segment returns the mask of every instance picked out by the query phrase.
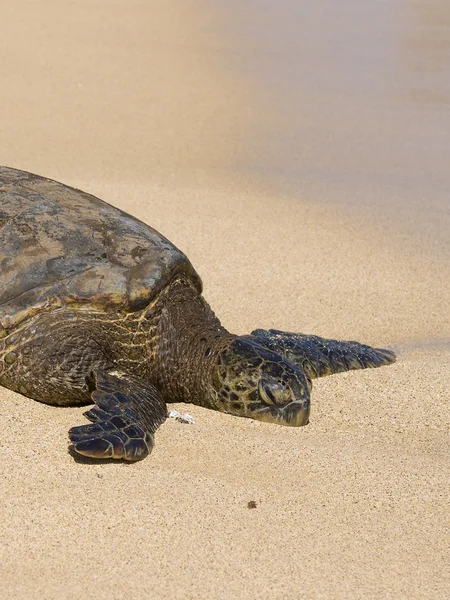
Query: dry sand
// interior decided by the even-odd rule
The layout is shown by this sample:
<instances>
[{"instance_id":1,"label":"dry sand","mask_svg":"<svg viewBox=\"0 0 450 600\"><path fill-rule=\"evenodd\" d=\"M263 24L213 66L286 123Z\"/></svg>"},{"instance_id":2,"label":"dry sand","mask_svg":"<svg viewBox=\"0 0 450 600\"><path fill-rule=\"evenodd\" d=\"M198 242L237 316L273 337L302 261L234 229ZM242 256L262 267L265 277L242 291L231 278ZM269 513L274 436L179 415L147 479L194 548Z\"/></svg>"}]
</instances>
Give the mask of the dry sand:
<instances>
[{"instance_id":1,"label":"dry sand","mask_svg":"<svg viewBox=\"0 0 450 600\"><path fill-rule=\"evenodd\" d=\"M444 234L449 205L407 201L418 177L429 199L434 198L433 179L420 178L417 155L410 151L411 184L408 188L408 151L403 156L403 175L392 193L404 202L379 204L369 201L386 192L375 171L366 187L368 165L380 165L380 150L394 153L398 138L386 125L371 153L355 152L354 170L363 202L348 202L355 180L325 176L333 166L342 175L351 164L313 133L326 131L319 114L296 130L303 136L310 171L294 196L249 166L274 164L280 158L289 115L272 112L260 89L237 64L246 46L229 34L233 13L215 12L203 2L89 2L19 1L3 6L0 27L1 66L0 163L36 172L85 189L126 210L159 229L187 253L205 281L205 295L227 327L236 332L272 326L396 348L400 360L391 367L339 375L314 382L311 425L300 429L282 428L187 406L197 425L187 427L170 419L159 431L152 457L135 465L78 463L67 453L67 430L82 421L82 409L55 409L1 389L0 596L8 599L237 598L450 598L449 505L449 318L450 256ZM395 112L412 117L401 131L406 149L417 131L427 142L449 140L448 98L428 98L404 99ZM368 96L349 84L346 129L337 129L352 146L376 130L382 104L363 120L372 129L361 131L351 115L360 115ZM422 10L421 31L450 17L443 3L415 2L416 12ZM434 28L430 44L423 44L424 60L448 48L448 29ZM439 130L414 119L422 103L443 118ZM448 182L448 165L431 161L443 182ZM329 88L319 87L321 100L335 103ZM267 154L260 132L268 143L278 141ZM333 18L320 23L332 30ZM438 154L438 142L429 151Z\"/></svg>"}]
</instances>

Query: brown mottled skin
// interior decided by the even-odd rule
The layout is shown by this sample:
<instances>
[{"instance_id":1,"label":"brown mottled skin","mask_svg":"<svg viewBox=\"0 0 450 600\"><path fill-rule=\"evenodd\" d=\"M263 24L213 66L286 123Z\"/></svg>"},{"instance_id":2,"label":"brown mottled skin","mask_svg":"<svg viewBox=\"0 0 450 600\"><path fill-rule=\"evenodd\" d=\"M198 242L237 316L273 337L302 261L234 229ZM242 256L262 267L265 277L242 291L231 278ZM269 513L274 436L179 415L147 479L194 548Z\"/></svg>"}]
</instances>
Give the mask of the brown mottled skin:
<instances>
[{"instance_id":1,"label":"brown mottled skin","mask_svg":"<svg viewBox=\"0 0 450 600\"><path fill-rule=\"evenodd\" d=\"M88 194L53 181L25 172L0 166L0 384L42 402L56 405L95 404L85 414L92 424L72 428L69 433L75 452L97 458L122 458L135 461L145 457L153 447L155 431L167 416L166 402L190 402L233 414L291 426L307 425L309 418L309 400L312 378L351 369L380 366L395 361L394 353L353 342L342 342L272 330L257 330L246 336L235 336L224 329L202 296L201 280L184 254L158 232L129 215Z\"/></svg>"}]
</instances>

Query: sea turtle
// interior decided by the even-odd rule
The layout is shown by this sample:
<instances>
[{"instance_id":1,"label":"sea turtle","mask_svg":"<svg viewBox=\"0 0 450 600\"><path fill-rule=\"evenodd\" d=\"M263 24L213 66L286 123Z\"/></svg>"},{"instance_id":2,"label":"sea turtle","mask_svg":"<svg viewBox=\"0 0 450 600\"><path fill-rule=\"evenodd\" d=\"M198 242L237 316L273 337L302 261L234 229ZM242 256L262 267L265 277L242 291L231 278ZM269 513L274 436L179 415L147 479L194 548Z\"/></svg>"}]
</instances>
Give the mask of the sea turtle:
<instances>
[{"instance_id":1,"label":"sea turtle","mask_svg":"<svg viewBox=\"0 0 450 600\"><path fill-rule=\"evenodd\" d=\"M137 219L91 195L46 178L15 169L0 166L0 384L35 400L54 405L95 404L84 414L92 423L72 428L68 434L76 452L89 457L140 460L152 450L155 430L167 419L167 402L190 402L235 415L288 426L306 425L309 419L311 379L332 373L388 364L396 360L393 352L352 342L342 342L306 335L258 329L243 337L228 333L202 296L202 281L185 255L157 231Z\"/></svg>"}]
</instances>

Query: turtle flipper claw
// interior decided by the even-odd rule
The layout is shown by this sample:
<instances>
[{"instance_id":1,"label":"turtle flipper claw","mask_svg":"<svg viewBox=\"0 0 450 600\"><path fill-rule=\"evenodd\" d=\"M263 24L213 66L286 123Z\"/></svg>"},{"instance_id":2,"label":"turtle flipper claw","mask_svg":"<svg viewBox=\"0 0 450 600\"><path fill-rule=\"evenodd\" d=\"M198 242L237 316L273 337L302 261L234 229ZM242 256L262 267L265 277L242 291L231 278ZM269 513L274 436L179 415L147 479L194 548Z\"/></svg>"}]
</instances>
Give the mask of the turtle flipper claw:
<instances>
[{"instance_id":1,"label":"turtle flipper claw","mask_svg":"<svg viewBox=\"0 0 450 600\"><path fill-rule=\"evenodd\" d=\"M154 432L167 416L166 406L155 388L150 384L136 377L115 373L95 373L96 388L91 395L96 404L84 414L92 423L74 427L69 432L69 437L77 454L97 459L122 459L128 461L142 460L152 451L154 444Z\"/></svg>"},{"instance_id":2,"label":"turtle flipper claw","mask_svg":"<svg viewBox=\"0 0 450 600\"><path fill-rule=\"evenodd\" d=\"M154 445L154 438L153 434L146 432L128 417L113 415L110 419L82 426L74 427L68 432L75 451L80 454L93 458L104 459L108 458L132 461L142 460L150 453Z\"/></svg>"}]
</instances>

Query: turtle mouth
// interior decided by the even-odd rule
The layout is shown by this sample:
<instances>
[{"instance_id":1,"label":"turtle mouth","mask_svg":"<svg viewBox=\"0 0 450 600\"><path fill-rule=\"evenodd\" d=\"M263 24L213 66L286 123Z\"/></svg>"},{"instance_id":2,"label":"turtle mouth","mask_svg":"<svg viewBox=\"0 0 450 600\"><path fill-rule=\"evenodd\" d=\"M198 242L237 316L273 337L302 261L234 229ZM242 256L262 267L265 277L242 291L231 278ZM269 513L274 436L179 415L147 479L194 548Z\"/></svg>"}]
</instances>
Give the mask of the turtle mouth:
<instances>
[{"instance_id":1,"label":"turtle mouth","mask_svg":"<svg viewBox=\"0 0 450 600\"><path fill-rule=\"evenodd\" d=\"M303 402L294 401L282 407L270 406L264 406L250 411L249 416L257 420L286 426L297 427L309 424L310 402L301 401Z\"/></svg>"}]
</instances>

